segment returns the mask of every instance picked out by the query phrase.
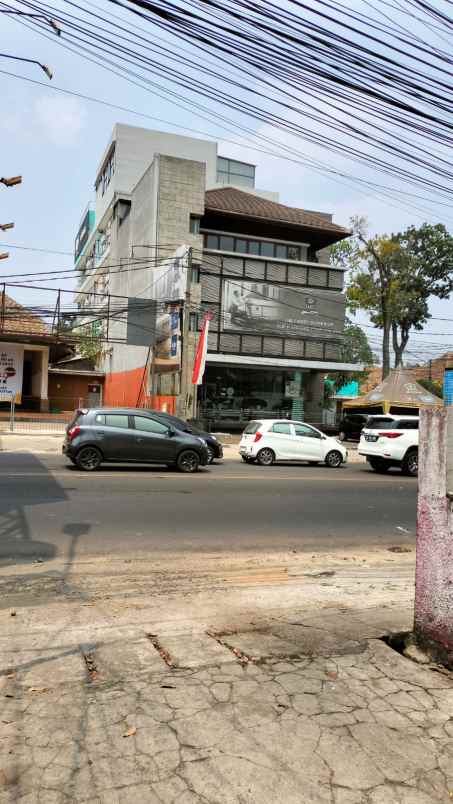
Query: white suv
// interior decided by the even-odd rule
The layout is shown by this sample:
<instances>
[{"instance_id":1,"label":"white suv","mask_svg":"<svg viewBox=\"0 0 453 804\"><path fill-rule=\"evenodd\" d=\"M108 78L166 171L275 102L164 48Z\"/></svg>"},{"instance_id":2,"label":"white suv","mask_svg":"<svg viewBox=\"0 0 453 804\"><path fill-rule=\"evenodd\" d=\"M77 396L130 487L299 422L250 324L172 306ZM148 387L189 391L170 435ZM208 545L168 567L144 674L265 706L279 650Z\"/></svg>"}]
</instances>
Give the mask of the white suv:
<instances>
[{"instance_id":1,"label":"white suv","mask_svg":"<svg viewBox=\"0 0 453 804\"><path fill-rule=\"evenodd\" d=\"M290 461L306 461L311 464L317 464L323 462L331 468L337 468L347 461L347 449L335 439L327 436L315 428L302 422L278 419L260 420L256 420L249 422L244 431L239 446L239 452L243 460L248 463L256 462L264 466L268 466L279 460Z\"/></svg>"},{"instance_id":2,"label":"white suv","mask_svg":"<svg viewBox=\"0 0 453 804\"><path fill-rule=\"evenodd\" d=\"M405 475L416 476L418 472L419 416L395 415L375 415L369 417L362 431L358 449L359 454L365 456L372 469L383 474L392 466L399 466Z\"/></svg>"}]
</instances>

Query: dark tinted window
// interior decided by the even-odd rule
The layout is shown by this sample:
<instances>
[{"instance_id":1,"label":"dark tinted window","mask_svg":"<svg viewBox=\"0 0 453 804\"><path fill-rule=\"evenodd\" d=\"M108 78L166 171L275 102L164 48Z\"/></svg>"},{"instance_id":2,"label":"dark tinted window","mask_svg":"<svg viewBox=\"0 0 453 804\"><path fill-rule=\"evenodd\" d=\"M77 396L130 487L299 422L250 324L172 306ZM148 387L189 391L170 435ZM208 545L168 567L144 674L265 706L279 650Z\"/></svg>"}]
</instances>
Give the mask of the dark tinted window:
<instances>
[{"instance_id":1,"label":"dark tinted window","mask_svg":"<svg viewBox=\"0 0 453 804\"><path fill-rule=\"evenodd\" d=\"M401 420L395 423L396 429L407 430L419 430L419 424L418 420Z\"/></svg>"},{"instance_id":2,"label":"dark tinted window","mask_svg":"<svg viewBox=\"0 0 453 804\"><path fill-rule=\"evenodd\" d=\"M234 238L229 236L221 236L220 239L220 250L230 251L230 252L234 251Z\"/></svg>"},{"instance_id":3,"label":"dark tinted window","mask_svg":"<svg viewBox=\"0 0 453 804\"><path fill-rule=\"evenodd\" d=\"M259 429L262 423L258 421L252 421L247 425L244 431L244 434L255 434Z\"/></svg>"},{"instance_id":4,"label":"dark tinted window","mask_svg":"<svg viewBox=\"0 0 453 804\"><path fill-rule=\"evenodd\" d=\"M394 429L394 424L395 420L391 418L387 417L373 417L368 419L365 425L366 429L377 430L384 428L390 429Z\"/></svg>"},{"instance_id":5,"label":"dark tinted window","mask_svg":"<svg viewBox=\"0 0 453 804\"><path fill-rule=\"evenodd\" d=\"M256 241L249 241L249 250L248 248L249 253L255 255L259 255L260 253L260 243Z\"/></svg>"},{"instance_id":6,"label":"dark tinted window","mask_svg":"<svg viewBox=\"0 0 453 804\"><path fill-rule=\"evenodd\" d=\"M219 246L219 239L217 235L207 235L206 242L206 247L209 249L213 249L218 250Z\"/></svg>"},{"instance_id":7,"label":"dark tinted window","mask_svg":"<svg viewBox=\"0 0 453 804\"><path fill-rule=\"evenodd\" d=\"M128 415L122 414L105 414L105 422L106 426L118 428L129 428L129 419Z\"/></svg>"},{"instance_id":8,"label":"dark tinted window","mask_svg":"<svg viewBox=\"0 0 453 804\"><path fill-rule=\"evenodd\" d=\"M240 239L236 239L235 244L235 251L242 253L246 253L247 251L247 241L245 240Z\"/></svg>"},{"instance_id":9,"label":"dark tinted window","mask_svg":"<svg viewBox=\"0 0 453 804\"><path fill-rule=\"evenodd\" d=\"M164 434L168 433L168 426L163 423L144 416L134 416L134 425L136 430L137 430L159 434Z\"/></svg>"},{"instance_id":10,"label":"dark tinted window","mask_svg":"<svg viewBox=\"0 0 453 804\"><path fill-rule=\"evenodd\" d=\"M276 423L272 426L270 431L276 433L286 434L291 435L291 428L289 423L288 423L278 422L280 423Z\"/></svg>"},{"instance_id":11,"label":"dark tinted window","mask_svg":"<svg viewBox=\"0 0 453 804\"><path fill-rule=\"evenodd\" d=\"M261 245L261 255L264 256L269 257L273 257L274 255L274 244L272 243L266 242L262 242Z\"/></svg>"}]
</instances>

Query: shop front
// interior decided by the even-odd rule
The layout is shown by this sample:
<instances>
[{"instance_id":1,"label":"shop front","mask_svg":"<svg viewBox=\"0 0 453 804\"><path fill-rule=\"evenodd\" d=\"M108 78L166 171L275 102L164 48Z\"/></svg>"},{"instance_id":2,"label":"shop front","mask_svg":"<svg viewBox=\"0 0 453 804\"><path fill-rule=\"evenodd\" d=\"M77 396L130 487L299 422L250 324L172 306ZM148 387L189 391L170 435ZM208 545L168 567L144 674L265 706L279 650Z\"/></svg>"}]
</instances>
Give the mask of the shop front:
<instances>
[{"instance_id":1,"label":"shop front","mask_svg":"<svg viewBox=\"0 0 453 804\"><path fill-rule=\"evenodd\" d=\"M253 418L292 418L322 422L322 388L325 375L318 371L296 368L246 367L214 365L207 364L203 386L200 390L199 409L199 416L207 421L212 429L225 430L241 430L247 421Z\"/></svg>"}]
</instances>

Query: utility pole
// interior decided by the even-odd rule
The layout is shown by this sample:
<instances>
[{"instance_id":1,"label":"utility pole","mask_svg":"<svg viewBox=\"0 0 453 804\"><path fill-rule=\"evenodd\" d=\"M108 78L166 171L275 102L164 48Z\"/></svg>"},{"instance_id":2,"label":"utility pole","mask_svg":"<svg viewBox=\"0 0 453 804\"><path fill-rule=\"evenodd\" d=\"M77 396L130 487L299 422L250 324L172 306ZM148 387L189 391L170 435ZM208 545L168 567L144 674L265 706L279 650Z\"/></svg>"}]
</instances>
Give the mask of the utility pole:
<instances>
[{"instance_id":1,"label":"utility pole","mask_svg":"<svg viewBox=\"0 0 453 804\"><path fill-rule=\"evenodd\" d=\"M189 248L187 254L187 270L185 300L183 308L182 325L181 353L180 391L179 412L182 418L186 420L191 412L192 400L191 377L191 369L189 361L189 354L190 312L191 292L190 294L193 249Z\"/></svg>"}]
</instances>

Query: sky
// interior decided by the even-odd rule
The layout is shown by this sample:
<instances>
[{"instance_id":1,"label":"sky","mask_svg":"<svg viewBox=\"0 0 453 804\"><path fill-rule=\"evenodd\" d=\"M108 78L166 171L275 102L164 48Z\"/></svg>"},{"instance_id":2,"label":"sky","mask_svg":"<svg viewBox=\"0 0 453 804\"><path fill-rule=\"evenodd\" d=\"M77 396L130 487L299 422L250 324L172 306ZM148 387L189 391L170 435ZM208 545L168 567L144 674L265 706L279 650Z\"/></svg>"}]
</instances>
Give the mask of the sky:
<instances>
[{"instance_id":1,"label":"sky","mask_svg":"<svg viewBox=\"0 0 453 804\"><path fill-rule=\"evenodd\" d=\"M333 213L335 222L347 226L352 215L366 216L371 234L389 233L423 221L442 222L453 229L453 215L446 217L444 206L431 205L429 214L409 209L396 192L392 202L358 190L347 181L337 182L305 167L258 152L236 135L227 134L218 124L201 119L197 113L181 109L172 102L131 84L64 48L52 31L45 38L14 19L0 13L0 30L4 52L50 65L54 75L51 83L39 66L0 58L0 69L40 83L36 84L0 73L2 112L0 119L1 176L23 175L23 185L8 189L0 186L0 223L14 221L15 229L0 233L0 251L9 251L11 258L0 263L0 280L10 281L27 271L71 269L74 240L84 208L92 198L96 168L114 124L118 122L184 134L188 132L174 126L197 129L220 143L219 153L257 164L256 183L259 188L279 191L281 203ZM424 333L411 339L408 357L415 361L453 348L453 312L451 302L434 300L431 305L432 318L426 326L427 333L447 333L439 336ZM252 124L257 133L278 139L282 144L294 146L307 156L319 158L338 169L363 174L363 169L308 143L265 125ZM92 102L55 91L53 86L92 96L155 117L155 121L136 114L118 111ZM14 297L23 304L52 303L55 293L15 288ZM72 289L73 279L59 280L45 285ZM366 329L374 347L380 336L374 329ZM97 7L106 9L109 4L98 0ZM370 325L363 316L360 322ZM233 119L236 112L227 112Z\"/></svg>"}]
</instances>

